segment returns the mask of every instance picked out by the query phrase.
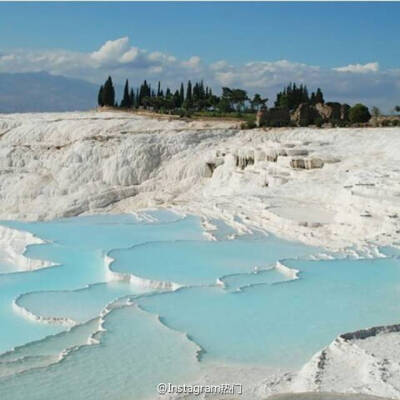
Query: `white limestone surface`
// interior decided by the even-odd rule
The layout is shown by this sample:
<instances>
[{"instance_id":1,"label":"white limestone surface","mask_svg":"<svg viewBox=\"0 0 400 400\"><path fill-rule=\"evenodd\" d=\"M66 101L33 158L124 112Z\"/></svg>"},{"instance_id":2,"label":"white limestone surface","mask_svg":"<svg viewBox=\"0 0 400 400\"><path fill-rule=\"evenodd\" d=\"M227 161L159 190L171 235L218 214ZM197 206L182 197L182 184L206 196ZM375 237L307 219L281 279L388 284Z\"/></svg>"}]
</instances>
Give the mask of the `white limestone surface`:
<instances>
[{"instance_id":1,"label":"white limestone surface","mask_svg":"<svg viewBox=\"0 0 400 400\"><path fill-rule=\"evenodd\" d=\"M160 119L119 112L78 112L72 113L0 115L0 219L42 220L99 212L131 212L154 207L171 207L182 212L192 212L203 217L203 226L213 226L207 221L216 218L222 219L240 234L253 229L260 229L336 252L351 247L359 254L378 256L377 246L399 245L400 228L400 128L346 128L328 129L294 128L239 130L236 123L228 121L193 121ZM399 332L391 329L371 332L367 338L339 338L315 356L298 372L266 377L261 383L259 373L254 391L260 399L279 392L323 391L370 394L400 399L400 361ZM34 238L1 227L0 236L3 259L20 266L21 270L40 268L43 264L31 264L22 256L27 245L38 241Z\"/></svg>"},{"instance_id":2,"label":"white limestone surface","mask_svg":"<svg viewBox=\"0 0 400 400\"><path fill-rule=\"evenodd\" d=\"M3 226L0 225L0 273L6 273L30 271L53 266L54 264L48 261L44 260L33 259L25 256L26 247L33 244L41 244L45 242L30 233L21 231Z\"/></svg>"},{"instance_id":3,"label":"white limestone surface","mask_svg":"<svg viewBox=\"0 0 400 400\"><path fill-rule=\"evenodd\" d=\"M361 249L372 244L387 245L396 242L400 227L400 155L400 128L355 128L319 129L301 128L240 131L236 123L228 121L194 121L159 119L118 112L79 112L73 113L0 115L0 219L49 219L99 211L130 212L149 207L172 207L210 217L222 218L237 228L263 228L280 236L336 250L353 245ZM293 165L315 165L312 169L294 169ZM321 161L295 164L291 161L300 159Z\"/></svg>"}]
</instances>

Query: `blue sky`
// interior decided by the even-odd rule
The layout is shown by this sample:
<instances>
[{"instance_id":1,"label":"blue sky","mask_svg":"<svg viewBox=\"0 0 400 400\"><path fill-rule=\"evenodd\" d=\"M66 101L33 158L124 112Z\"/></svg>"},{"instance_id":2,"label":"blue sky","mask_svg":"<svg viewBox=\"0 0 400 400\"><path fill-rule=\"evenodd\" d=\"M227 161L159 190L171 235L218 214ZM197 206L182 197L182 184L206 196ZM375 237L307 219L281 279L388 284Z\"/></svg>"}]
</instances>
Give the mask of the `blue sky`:
<instances>
[{"instance_id":1,"label":"blue sky","mask_svg":"<svg viewBox=\"0 0 400 400\"><path fill-rule=\"evenodd\" d=\"M40 48L65 48L78 51L90 51L97 48L107 40L127 36L139 47L154 51L163 51L184 59L196 54L209 63L222 58L233 63L242 63L251 60L274 60L287 59L293 61L329 67L358 63L366 63L376 59L384 67L398 67L400 56L399 36L400 3L289 3L39 3L4 3L0 5L0 48L7 49L19 47Z\"/></svg>"},{"instance_id":2,"label":"blue sky","mask_svg":"<svg viewBox=\"0 0 400 400\"><path fill-rule=\"evenodd\" d=\"M400 34L400 2L322 2L306 3L296 2L276 3L246 2L171 3L159 2L137 3L0 3L0 72L33 72L44 71L54 74L83 79L98 84L110 75L120 84L127 78L136 85L145 79L155 83L159 80L174 88L187 79L203 79L217 91L223 86L244 87L250 94L258 92L271 99L283 85L293 81L307 84L311 91L321 86L329 100L344 101L350 104L360 101L389 110L400 101Z\"/></svg>"}]
</instances>

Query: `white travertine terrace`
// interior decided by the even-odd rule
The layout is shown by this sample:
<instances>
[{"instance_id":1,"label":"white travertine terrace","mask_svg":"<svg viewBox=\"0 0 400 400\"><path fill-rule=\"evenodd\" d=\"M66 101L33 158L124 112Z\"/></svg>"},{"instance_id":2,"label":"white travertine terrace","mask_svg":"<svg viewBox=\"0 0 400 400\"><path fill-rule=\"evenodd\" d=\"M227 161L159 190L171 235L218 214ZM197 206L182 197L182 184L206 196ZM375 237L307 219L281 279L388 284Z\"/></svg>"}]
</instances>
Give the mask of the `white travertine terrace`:
<instances>
[{"instance_id":1,"label":"white travertine terrace","mask_svg":"<svg viewBox=\"0 0 400 400\"><path fill-rule=\"evenodd\" d=\"M7 270L8 273L13 272L31 271L52 266L54 264L45 260L32 259L24 255L27 246L34 244L40 244L45 242L30 233L21 231L3 226L0 225L0 261L10 266Z\"/></svg>"},{"instance_id":2,"label":"white travertine terrace","mask_svg":"<svg viewBox=\"0 0 400 400\"><path fill-rule=\"evenodd\" d=\"M400 168L399 164L400 128L364 128L313 129L307 128L240 131L236 123L227 121L193 121L158 119L124 113L88 113L80 113L0 115L0 219L49 219L99 211L129 212L148 207L173 207L205 216L222 218L238 227L260 227L284 237L334 249L354 245L362 247L372 243L383 245L395 243L400 227L399 211L400 197Z\"/></svg>"},{"instance_id":3,"label":"white travertine terrace","mask_svg":"<svg viewBox=\"0 0 400 400\"><path fill-rule=\"evenodd\" d=\"M286 239L293 239L337 251L350 247L364 254L377 256L377 246L398 245L400 234L400 128L349 128L327 129L298 128L240 131L234 121L192 121L160 119L115 112L76 113L0 115L0 219L18 219L39 220L101 212L133 212L150 207L169 207L203 216L205 227L212 225L206 219L221 218L240 233L255 228L266 230ZM400 399L399 332L382 330L362 339L340 337L314 357L297 373L266 379L254 390L263 398L276 392L314 390L372 394ZM49 265L27 259L23 254L27 245L39 242L31 235L0 227L1 258L25 271Z\"/></svg>"}]
</instances>

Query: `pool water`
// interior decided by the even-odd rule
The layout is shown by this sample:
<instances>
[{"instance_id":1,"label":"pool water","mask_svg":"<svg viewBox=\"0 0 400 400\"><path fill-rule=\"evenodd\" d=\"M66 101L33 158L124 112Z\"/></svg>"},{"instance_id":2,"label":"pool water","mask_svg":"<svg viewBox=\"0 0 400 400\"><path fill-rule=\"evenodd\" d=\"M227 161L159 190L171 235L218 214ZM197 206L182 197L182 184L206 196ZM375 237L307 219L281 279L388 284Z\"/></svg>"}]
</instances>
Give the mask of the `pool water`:
<instances>
[{"instance_id":1,"label":"pool water","mask_svg":"<svg viewBox=\"0 0 400 400\"><path fill-rule=\"evenodd\" d=\"M186 383L193 381L211 365L251 365L288 369L298 368L320 349L330 343L338 334L370 326L398 323L400 316L400 263L397 253L386 249L387 258L359 260L345 259L322 261L313 259L321 250L258 233L232 239L232 229L221 221L217 223L216 241L210 241L204 233L200 218L193 216L182 216L170 211L158 210L139 215L102 215L32 223L5 220L1 225L33 233L47 243L28 246L25 255L30 258L52 261L55 266L31 272L13 272L12 264L0 269L0 396L1 400L36 399L149 399L157 397L156 386L159 382ZM292 270L299 270L299 279L276 266L278 260Z\"/></svg>"}]
</instances>

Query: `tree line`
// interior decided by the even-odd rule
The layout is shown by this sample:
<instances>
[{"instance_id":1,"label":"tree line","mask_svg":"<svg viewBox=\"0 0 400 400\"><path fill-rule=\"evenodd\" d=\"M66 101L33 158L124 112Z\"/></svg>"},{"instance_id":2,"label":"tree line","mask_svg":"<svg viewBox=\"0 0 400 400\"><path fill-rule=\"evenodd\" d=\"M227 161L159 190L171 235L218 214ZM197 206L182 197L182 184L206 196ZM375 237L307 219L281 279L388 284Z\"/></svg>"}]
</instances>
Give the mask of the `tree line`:
<instances>
[{"instance_id":1,"label":"tree line","mask_svg":"<svg viewBox=\"0 0 400 400\"><path fill-rule=\"evenodd\" d=\"M190 80L185 83L181 83L179 87L172 91L169 87L164 88L159 81L155 88L145 80L135 89L129 85L130 81L126 80L121 101L117 101L114 85L110 75L102 86L101 84L98 94L98 105L128 110L133 109L148 109L158 112L185 115L189 115L194 112L211 112L216 115L236 113L237 116L247 116L254 121L256 112L266 107L269 98L264 98L257 92L253 97L249 97L247 91L239 88L222 87L221 95L214 94L212 89L201 80L194 82ZM273 110L287 110L291 115L302 103L313 108L316 104L325 104L324 94L320 88L310 94L306 85L302 84L290 83L277 93ZM361 104L356 104L350 111L350 122L366 122L372 117L367 107ZM372 116L377 117L381 114L378 108L372 107ZM395 111L400 113L400 106L396 106ZM325 103L329 106L335 103Z\"/></svg>"},{"instance_id":2,"label":"tree line","mask_svg":"<svg viewBox=\"0 0 400 400\"><path fill-rule=\"evenodd\" d=\"M206 86L203 81L193 83L189 80L185 85L182 81L179 88L174 91L167 87L163 89L160 82L158 82L157 88L153 88L146 80L135 90L129 86L129 81L126 80L121 101L116 101L115 89L111 77L110 76L100 88L98 94L98 106L104 106L115 107L123 109L135 109L142 108L157 111L189 110L194 111L214 110L225 113L234 112L253 112L266 105L268 100L257 93L250 99L244 89L232 89L227 87L223 87L221 96L215 95L210 87Z\"/></svg>"},{"instance_id":3,"label":"tree line","mask_svg":"<svg viewBox=\"0 0 400 400\"><path fill-rule=\"evenodd\" d=\"M321 89L317 88L316 92L312 92L310 96L306 85L300 84L298 87L295 83L291 83L281 91L277 95L275 103L275 107L281 107L286 108L290 110L294 110L301 104L305 103L310 105L314 105L318 103L323 103L325 102L323 94Z\"/></svg>"},{"instance_id":4,"label":"tree line","mask_svg":"<svg viewBox=\"0 0 400 400\"><path fill-rule=\"evenodd\" d=\"M159 81L156 90L145 80L136 90L130 88L128 80L126 80L121 101L117 102L115 96L115 91L111 76L100 88L98 95L98 105L116 107L124 109L139 108L150 108L156 111L164 110L168 111L179 109L201 111L212 109L225 113L234 112L254 112L265 106L269 100L256 93L251 99L245 90L238 88L234 89L223 86L221 96L216 96L210 87L204 85L203 81L193 83L189 80L186 84L181 83L180 88L173 91L168 87L163 90ZM324 97L320 87L310 95L306 85L300 84L298 87L295 83L291 83L276 95L275 107L281 107L293 110L303 103L311 104L324 103Z\"/></svg>"}]
</instances>

